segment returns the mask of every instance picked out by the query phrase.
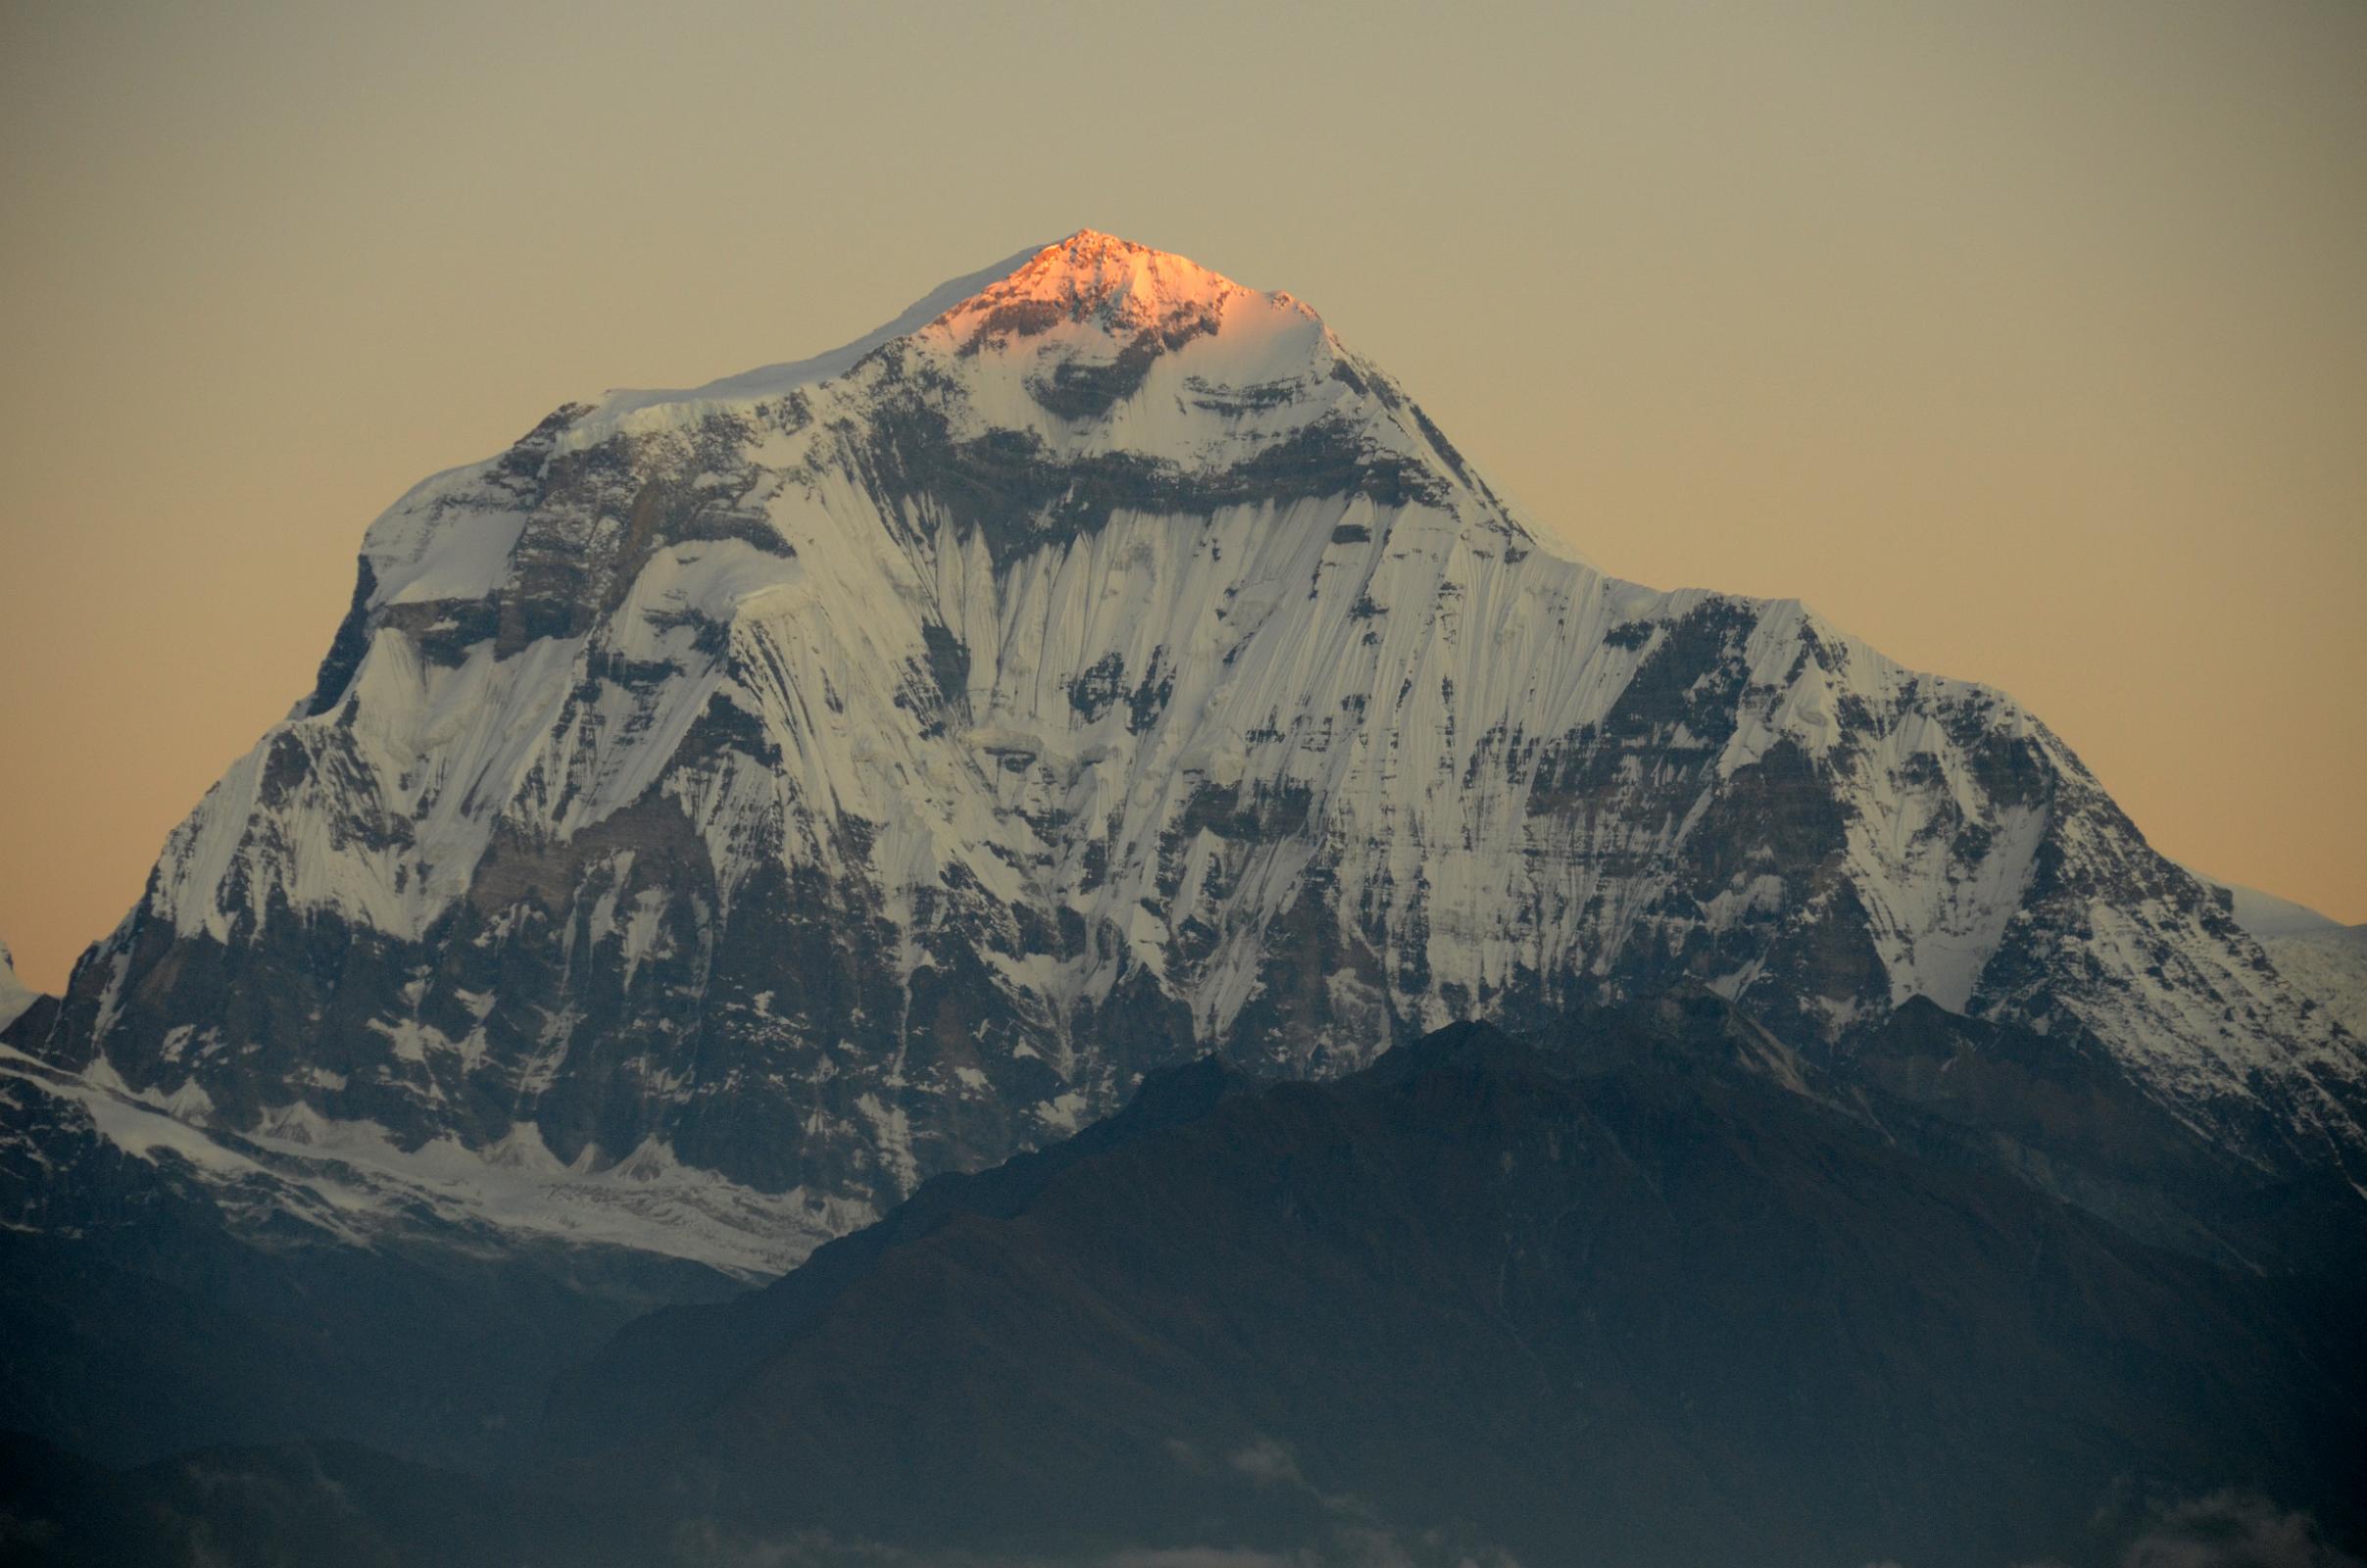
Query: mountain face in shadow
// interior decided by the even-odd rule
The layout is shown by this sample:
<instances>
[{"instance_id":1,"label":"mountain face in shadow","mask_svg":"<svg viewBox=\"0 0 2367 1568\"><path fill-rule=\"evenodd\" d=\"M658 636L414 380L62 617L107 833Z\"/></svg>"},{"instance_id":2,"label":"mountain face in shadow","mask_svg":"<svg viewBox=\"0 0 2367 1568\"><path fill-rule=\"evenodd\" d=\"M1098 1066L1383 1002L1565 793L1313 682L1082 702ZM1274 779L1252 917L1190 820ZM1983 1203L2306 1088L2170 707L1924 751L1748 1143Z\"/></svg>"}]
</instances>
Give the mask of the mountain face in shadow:
<instances>
[{"instance_id":1,"label":"mountain face in shadow","mask_svg":"<svg viewBox=\"0 0 2367 1568\"><path fill-rule=\"evenodd\" d=\"M0 1432L31 1433L94 1461L136 1465L201 1446L346 1440L446 1466L491 1465L540 1406L549 1378L664 1301L727 1298L740 1283L702 1265L627 1248L512 1236L387 1204L395 1222L366 1231L353 1221L362 1204L313 1164L267 1165L238 1141L211 1141L156 1110L19 1057L0 1061Z\"/></svg>"},{"instance_id":2,"label":"mountain face in shadow","mask_svg":"<svg viewBox=\"0 0 2367 1568\"><path fill-rule=\"evenodd\" d=\"M463 1478L335 1441L204 1449L115 1472L30 1439L8 1440L0 1543L25 1563L735 1564L1014 1568L1021 1564L2115 1564L2139 1561L2336 1563L2363 1526L2352 1484L2367 1461L2361 1274L2339 1247L2310 1259L2320 1195L2253 1181L2104 1066L1932 1009L1864 1046L1846 1073L1801 1057L1738 1008L1697 990L1519 1036L1456 1025L1332 1082L1267 1082L1211 1058L1154 1075L1119 1115L975 1176L948 1176L764 1290L642 1317L554 1388L541 1434L496 1474Z\"/></svg>"},{"instance_id":3,"label":"mountain face in shadow","mask_svg":"<svg viewBox=\"0 0 2367 1568\"><path fill-rule=\"evenodd\" d=\"M1530 1563L2107 1561L2148 1503L2244 1488L2355 1527L2345 1485L2363 1472L2358 1293L2343 1282L2258 1273L2137 1243L1917 1124L1914 1102L1847 1090L1710 996L1697 994L1525 1039L1458 1025L1331 1084L1257 1084L1210 1060L1153 1079L1130 1109L1079 1139L975 1178L943 1178L880 1226L827 1248L777 1285L720 1307L671 1309L635 1326L555 1396L545 1488L613 1507L618 1538L753 1550L820 1539L1084 1559L1127 1545L1335 1550L1377 1537L1451 1553L1494 1549Z\"/></svg>"}]
</instances>

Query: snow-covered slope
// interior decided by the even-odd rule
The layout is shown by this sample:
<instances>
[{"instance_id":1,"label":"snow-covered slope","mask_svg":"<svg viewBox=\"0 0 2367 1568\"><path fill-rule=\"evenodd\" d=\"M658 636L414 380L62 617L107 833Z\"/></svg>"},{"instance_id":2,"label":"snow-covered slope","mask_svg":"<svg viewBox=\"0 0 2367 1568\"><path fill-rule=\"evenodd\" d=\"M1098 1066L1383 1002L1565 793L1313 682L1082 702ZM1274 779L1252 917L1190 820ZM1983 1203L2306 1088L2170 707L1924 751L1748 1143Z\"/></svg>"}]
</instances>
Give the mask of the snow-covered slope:
<instances>
[{"instance_id":1,"label":"snow-covered slope","mask_svg":"<svg viewBox=\"0 0 2367 1568\"><path fill-rule=\"evenodd\" d=\"M847 1216L815 1216L796 1198L748 1191L709 1172L685 1170L659 1153L590 1169L586 1159L565 1167L548 1152L529 1124L494 1144L470 1149L448 1137L402 1150L374 1123L329 1123L299 1102L245 1132L220 1124L202 1089L186 1083L174 1095L132 1091L103 1062L76 1074L0 1045L0 1228L74 1233L88 1224L91 1197L74 1171L100 1158L136 1162L207 1195L244 1240L278 1247L295 1240L370 1246L392 1238L426 1236L484 1250L506 1235L690 1260L745 1280L769 1279L847 1225Z\"/></svg>"},{"instance_id":2,"label":"snow-covered slope","mask_svg":"<svg viewBox=\"0 0 2367 1568\"><path fill-rule=\"evenodd\" d=\"M398 1163L518 1150L575 1174L661 1164L767 1196L761 1224L835 1231L941 1169L981 1163L1108 1111L1146 1068L1216 1047L1263 1066L1325 1075L1457 1015L1520 1018L1697 977L1816 1051L1915 996L2099 1044L2176 1113L2267 1169L2362 1165L2360 1045L2293 992L2208 888L2158 856L2046 726L1995 691L1904 670L1801 606L1627 584L1540 545L1400 387L1295 301L1090 230L948 290L851 350L697 389L564 407L502 456L423 482L368 531L354 602L310 696L221 781L168 843L140 906L82 960L42 1055L249 1136L300 1125Z\"/></svg>"},{"instance_id":3,"label":"snow-covered slope","mask_svg":"<svg viewBox=\"0 0 2367 1568\"><path fill-rule=\"evenodd\" d=\"M39 1000L39 994L25 986L15 970L12 956L4 944L0 944L0 1031L4 1031Z\"/></svg>"},{"instance_id":4,"label":"snow-covered slope","mask_svg":"<svg viewBox=\"0 0 2367 1568\"><path fill-rule=\"evenodd\" d=\"M2315 1004L2354 1037L2367 1038L2367 925L2345 926L2312 907L2254 889L2234 884L2214 883L2228 892L2233 915L2239 925L2259 942L2281 976L2303 998Z\"/></svg>"},{"instance_id":5,"label":"snow-covered slope","mask_svg":"<svg viewBox=\"0 0 2367 1568\"><path fill-rule=\"evenodd\" d=\"M2307 906L2253 888L2226 882L2195 869L2194 874L2208 884L2227 891L2231 913L2242 928L2259 940L2297 936L2323 936L2346 929L2338 921Z\"/></svg>"},{"instance_id":6,"label":"snow-covered slope","mask_svg":"<svg viewBox=\"0 0 2367 1568\"><path fill-rule=\"evenodd\" d=\"M2262 943L2278 970L2296 991L2313 1000L2354 1037L2367 1038L2367 927L2339 927L2327 932L2267 938Z\"/></svg>"}]
</instances>

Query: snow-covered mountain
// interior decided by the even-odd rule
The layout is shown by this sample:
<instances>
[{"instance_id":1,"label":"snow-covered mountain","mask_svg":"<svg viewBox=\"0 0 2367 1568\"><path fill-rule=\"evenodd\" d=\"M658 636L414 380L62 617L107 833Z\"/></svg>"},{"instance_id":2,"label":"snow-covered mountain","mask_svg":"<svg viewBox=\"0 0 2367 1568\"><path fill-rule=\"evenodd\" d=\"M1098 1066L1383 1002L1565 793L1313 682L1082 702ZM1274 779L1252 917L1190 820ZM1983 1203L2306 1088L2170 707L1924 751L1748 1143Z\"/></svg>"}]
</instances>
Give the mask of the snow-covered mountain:
<instances>
[{"instance_id":1,"label":"snow-covered mountain","mask_svg":"<svg viewBox=\"0 0 2367 1568\"><path fill-rule=\"evenodd\" d=\"M1216 1047L1253 1066L1324 1076L1458 1016L1519 1020L1693 978L1748 1004L1813 1055L1917 996L2100 1051L2179 1117L2266 1171L2367 1167L2367 1066L2358 1041L2287 984L2216 892L2156 854L2058 738L2000 693L1903 669L1798 604L1637 587L1555 552L1508 510L1407 395L1291 296L1251 290L1177 257L1088 231L951 286L849 350L694 389L567 405L499 457L426 479L369 529L352 605L308 697L216 786L169 841L137 907L80 961L54 1023L21 1049L198 1129L487 1194L479 1212L563 1229L646 1179L756 1238L774 1265L872 1214L937 1170L974 1166L1105 1114L1148 1069Z\"/></svg>"}]
</instances>

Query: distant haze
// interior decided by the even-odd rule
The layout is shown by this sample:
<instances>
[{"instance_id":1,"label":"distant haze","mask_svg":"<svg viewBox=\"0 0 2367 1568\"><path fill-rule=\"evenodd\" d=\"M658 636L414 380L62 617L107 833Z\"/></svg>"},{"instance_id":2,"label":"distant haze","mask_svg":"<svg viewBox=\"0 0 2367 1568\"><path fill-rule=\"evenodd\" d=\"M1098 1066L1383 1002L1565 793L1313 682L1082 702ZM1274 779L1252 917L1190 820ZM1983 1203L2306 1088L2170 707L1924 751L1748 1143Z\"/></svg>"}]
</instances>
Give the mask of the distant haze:
<instances>
[{"instance_id":1,"label":"distant haze","mask_svg":"<svg viewBox=\"0 0 2367 1568\"><path fill-rule=\"evenodd\" d=\"M1620 576L1804 599L1905 662L2001 685L2048 719L2166 854L2357 923L2367 911L2367 6L2140 3L1554 9L783 5L76 5L19 0L0 26L0 937L45 989L131 904L167 831L305 689L348 601L362 529L417 478L498 451L559 403L613 385L680 385L827 349L883 322L942 280L1090 223L1307 299L1350 343L1390 368L1540 528Z\"/></svg>"}]
</instances>

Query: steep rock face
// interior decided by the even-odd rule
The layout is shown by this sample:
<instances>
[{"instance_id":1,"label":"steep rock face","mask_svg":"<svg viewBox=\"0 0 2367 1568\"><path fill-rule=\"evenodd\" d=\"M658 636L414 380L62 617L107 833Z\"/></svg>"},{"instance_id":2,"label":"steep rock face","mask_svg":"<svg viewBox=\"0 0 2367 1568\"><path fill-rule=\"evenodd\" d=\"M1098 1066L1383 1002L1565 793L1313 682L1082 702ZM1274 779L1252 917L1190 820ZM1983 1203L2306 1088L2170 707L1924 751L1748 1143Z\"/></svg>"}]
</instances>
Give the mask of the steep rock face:
<instances>
[{"instance_id":1,"label":"steep rock face","mask_svg":"<svg viewBox=\"0 0 2367 1568\"><path fill-rule=\"evenodd\" d=\"M2055 736L1998 693L1903 670L1799 605L1635 587L1541 547L1405 393L1296 301L1086 231L845 353L698 390L566 406L500 458L424 481L369 531L353 604L309 698L238 763L171 839L138 907L83 959L38 1054L247 1137L508 1153L552 1171L690 1170L758 1194L782 1263L945 1169L972 1166L1076 1127L1117 1103L1143 1071L1215 1047L1257 1068L1322 1076L1458 1016L1521 1019L1694 980L1744 998L1812 1054L1911 1000L2100 1042L2168 1110L2265 1169L2361 1165L2359 1043L2290 991L2214 893L2157 856Z\"/></svg>"}]
</instances>

